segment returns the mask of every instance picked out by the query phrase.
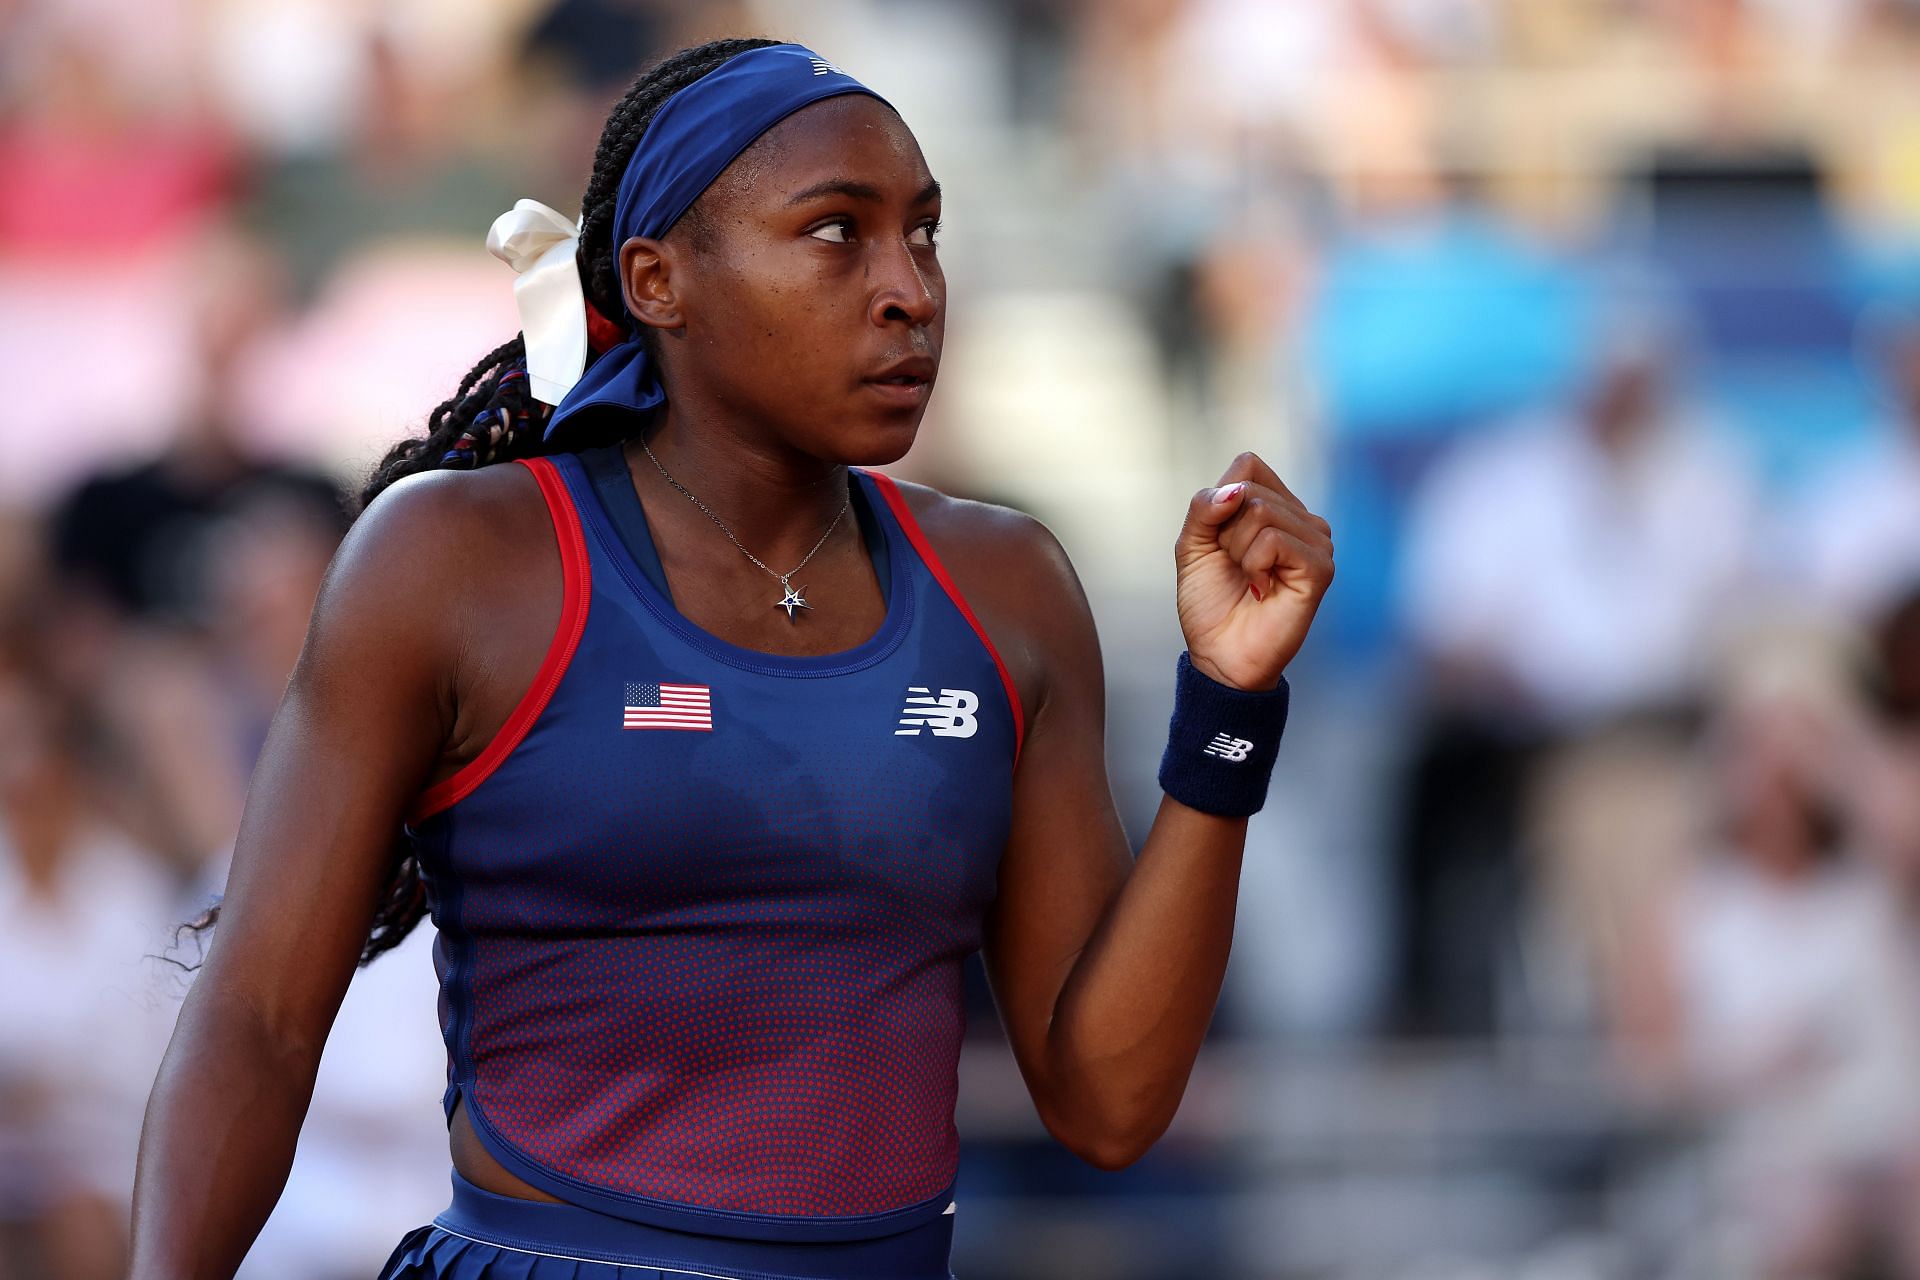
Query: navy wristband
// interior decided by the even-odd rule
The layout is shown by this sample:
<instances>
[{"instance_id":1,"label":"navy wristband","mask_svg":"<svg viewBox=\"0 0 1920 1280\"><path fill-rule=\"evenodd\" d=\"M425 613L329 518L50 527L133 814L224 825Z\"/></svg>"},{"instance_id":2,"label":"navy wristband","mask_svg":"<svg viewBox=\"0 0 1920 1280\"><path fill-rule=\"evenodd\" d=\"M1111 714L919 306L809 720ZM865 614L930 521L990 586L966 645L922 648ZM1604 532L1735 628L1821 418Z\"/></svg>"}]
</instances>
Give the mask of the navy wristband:
<instances>
[{"instance_id":1,"label":"navy wristband","mask_svg":"<svg viewBox=\"0 0 1920 1280\"><path fill-rule=\"evenodd\" d=\"M1274 690L1247 691L1218 682L1193 667L1188 651L1178 656L1174 712L1159 771L1159 785L1169 796L1197 810L1227 817L1250 816L1263 806L1288 713L1290 688L1284 674Z\"/></svg>"}]
</instances>

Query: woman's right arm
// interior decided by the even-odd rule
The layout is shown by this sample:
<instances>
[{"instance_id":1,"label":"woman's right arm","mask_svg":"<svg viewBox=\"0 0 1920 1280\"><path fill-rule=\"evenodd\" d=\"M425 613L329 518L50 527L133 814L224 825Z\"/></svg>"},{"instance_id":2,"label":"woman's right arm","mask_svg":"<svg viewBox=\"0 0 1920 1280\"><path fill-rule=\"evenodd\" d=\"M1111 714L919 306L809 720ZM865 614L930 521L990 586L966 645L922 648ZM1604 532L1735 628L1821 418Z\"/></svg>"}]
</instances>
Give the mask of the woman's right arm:
<instances>
[{"instance_id":1,"label":"woman's right arm","mask_svg":"<svg viewBox=\"0 0 1920 1280\"><path fill-rule=\"evenodd\" d=\"M225 1280L234 1274L285 1186L326 1038L366 940L406 809L425 783L455 727L453 685L463 626L457 560L474 552L470 506L454 475L431 473L393 487L357 521L337 553L316 602L306 640L253 772L214 941L182 1008L147 1107L133 1199L132 1280Z\"/></svg>"}]
</instances>

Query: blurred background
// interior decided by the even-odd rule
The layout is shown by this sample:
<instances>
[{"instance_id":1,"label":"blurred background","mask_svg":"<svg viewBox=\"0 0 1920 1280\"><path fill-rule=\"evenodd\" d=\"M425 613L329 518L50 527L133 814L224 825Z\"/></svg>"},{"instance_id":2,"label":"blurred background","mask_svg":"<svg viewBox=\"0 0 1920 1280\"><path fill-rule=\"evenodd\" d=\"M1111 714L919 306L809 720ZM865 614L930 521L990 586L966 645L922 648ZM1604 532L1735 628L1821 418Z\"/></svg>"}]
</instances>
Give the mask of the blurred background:
<instances>
[{"instance_id":1,"label":"blurred background","mask_svg":"<svg viewBox=\"0 0 1920 1280\"><path fill-rule=\"evenodd\" d=\"M1082 1166L1039 1129L976 968L962 1080L957 1274L992 1277L1920 1277L1920 2L1885 0L776 0L0 0L0 342L8 394L0 475L0 1277L83 1280L120 1274L140 1115L189 975L158 957L221 885L251 766L363 473L516 326L510 271L482 248L488 225L522 195L575 213L604 113L648 59L715 34L804 40L898 104L944 185L950 317L940 385L901 475L1031 510L1068 546L1093 602L1105 645L1113 790L1136 844L1150 825L1178 649L1170 549L1188 496L1251 447L1334 526L1340 573L1290 674L1294 711L1268 806L1252 821L1229 984L1175 1128L1143 1162L1118 1174ZM290 1280L364 1278L449 1192L429 928L358 976L331 1040L291 1181L243 1275Z\"/></svg>"}]
</instances>

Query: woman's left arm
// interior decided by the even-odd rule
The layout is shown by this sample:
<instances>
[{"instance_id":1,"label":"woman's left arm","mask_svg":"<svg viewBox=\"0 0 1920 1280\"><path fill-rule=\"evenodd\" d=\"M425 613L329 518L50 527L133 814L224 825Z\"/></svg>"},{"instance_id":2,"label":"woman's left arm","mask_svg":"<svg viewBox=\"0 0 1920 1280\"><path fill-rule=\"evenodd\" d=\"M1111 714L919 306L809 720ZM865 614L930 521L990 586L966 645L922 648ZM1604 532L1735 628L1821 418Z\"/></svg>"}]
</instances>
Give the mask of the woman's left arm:
<instances>
[{"instance_id":1,"label":"woman's left arm","mask_svg":"<svg viewBox=\"0 0 1920 1280\"><path fill-rule=\"evenodd\" d=\"M1104 760L1104 669L1091 611L1065 553L1036 521L1020 579L1026 606L1018 610L1038 693L1015 782L1012 832L1000 866L999 895L986 920L982 950L990 985L1017 1062L1044 1124L1057 1139L1097 1168L1121 1168L1138 1159L1164 1132L1175 1114L1221 990L1230 944L1247 819L1202 812L1164 794L1140 855L1133 859L1112 798ZM1216 485L1195 494L1176 544L1179 613L1193 666L1213 680L1245 690L1272 689L1301 643L1333 574L1331 532L1255 454L1242 453Z\"/></svg>"}]
</instances>

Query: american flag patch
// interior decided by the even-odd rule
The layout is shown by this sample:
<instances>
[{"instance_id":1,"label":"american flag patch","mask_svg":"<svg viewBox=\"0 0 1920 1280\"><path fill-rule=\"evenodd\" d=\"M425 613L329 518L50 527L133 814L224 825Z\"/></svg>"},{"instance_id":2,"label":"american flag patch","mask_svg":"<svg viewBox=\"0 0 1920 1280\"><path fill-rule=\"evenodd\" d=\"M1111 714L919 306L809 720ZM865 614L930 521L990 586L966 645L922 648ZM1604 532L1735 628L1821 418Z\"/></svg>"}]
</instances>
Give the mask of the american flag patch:
<instances>
[{"instance_id":1,"label":"american flag patch","mask_svg":"<svg viewBox=\"0 0 1920 1280\"><path fill-rule=\"evenodd\" d=\"M628 682L625 687L625 700L623 712L623 729L671 729L712 731L710 687L702 684Z\"/></svg>"}]
</instances>

